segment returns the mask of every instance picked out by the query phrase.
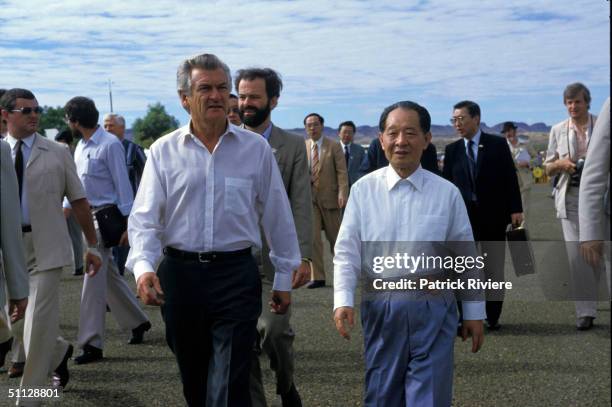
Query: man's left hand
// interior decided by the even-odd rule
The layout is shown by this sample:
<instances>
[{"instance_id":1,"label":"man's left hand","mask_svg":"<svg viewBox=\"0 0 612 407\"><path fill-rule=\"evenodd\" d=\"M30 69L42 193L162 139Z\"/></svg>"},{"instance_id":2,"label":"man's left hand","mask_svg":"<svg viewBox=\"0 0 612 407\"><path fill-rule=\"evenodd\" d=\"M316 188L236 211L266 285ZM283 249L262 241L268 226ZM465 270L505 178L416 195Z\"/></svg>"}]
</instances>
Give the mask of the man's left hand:
<instances>
[{"instance_id":1,"label":"man's left hand","mask_svg":"<svg viewBox=\"0 0 612 407\"><path fill-rule=\"evenodd\" d=\"M603 241L599 240L595 240L591 241L580 242L580 250L581 254L584 259L590 266L595 268L600 265L603 251Z\"/></svg>"},{"instance_id":2,"label":"man's left hand","mask_svg":"<svg viewBox=\"0 0 612 407\"><path fill-rule=\"evenodd\" d=\"M297 289L307 283L310 279L311 274L311 270L310 265L308 261L302 261L298 269L293 272L292 283L292 289Z\"/></svg>"},{"instance_id":3,"label":"man's left hand","mask_svg":"<svg viewBox=\"0 0 612 407\"><path fill-rule=\"evenodd\" d=\"M515 228L519 227L523 222L524 220L523 213L513 213L512 215L511 213L511 218L512 226Z\"/></svg>"},{"instance_id":4,"label":"man's left hand","mask_svg":"<svg viewBox=\"0 0 612 407\"><path fill-rule=\"evenodd\" d=\"M28 297L24 297L26 298L13 300L13 299L9 300L9 307L8 312L11 323L14 323L24 317L28 302Z\"/></svg>"},{"instance_id":5,"label":"man's left hand","mask_svg":"<svg viewBox=\"0 0 612 407\"><path fill-rule=\"evenodd\" d=\"M472 338L472 352L475 353L481 348L484 342L484 325L482 320L463 320L462 324L462 328L461 335L464 342L470 335Z\"/></svg>"},{"instance_id":6,"label":"man's left hand","mask_svg":"<svg viewBox=\"0 0 612 407\"><path fill-rule=\"evenodd\" d=\"M127 229L122 235L119 241L119 246L129 246L128 234Z\"/></svg>"},{"instance_id":7,"label":"man's left hand","mask_svg":"<svg viewBox=\"0 0 612 407\"><path fill-rule=\"evenodd\" d=\"M347 199L339 195L338 200L338 207L341 209L345 207Z\"/></svg>"},{"instance_id":8,"label":"man's left hand","mask_svg":"<svg viewBox=\"0 0 612 407\"><path fill-rule=\"evenodd\" d=\"M268 303L271 308L271 312L277 314L281 315L286 313L290 305L291 301L291 291L283 291L273 290L270 302Z\"/></svg>"}]
</instances>

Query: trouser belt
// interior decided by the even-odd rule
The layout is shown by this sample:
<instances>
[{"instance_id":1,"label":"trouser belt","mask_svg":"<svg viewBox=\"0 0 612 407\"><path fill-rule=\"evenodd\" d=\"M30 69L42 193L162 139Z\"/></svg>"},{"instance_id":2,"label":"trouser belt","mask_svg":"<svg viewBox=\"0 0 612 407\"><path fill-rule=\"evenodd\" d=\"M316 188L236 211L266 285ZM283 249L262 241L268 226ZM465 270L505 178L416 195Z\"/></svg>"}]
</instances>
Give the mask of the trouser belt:
<instances>
[{"instance_id":1,"label":"trouser belt","mask_svg":"<svg viewBox=\"0 0 612 407\"><path fill-rule=\"evenodd\" d=\"M222 261L239 257L251 256L251 248L249 247L241 250L222 252L192 252L176 249L168 246L163 249L164 254L170 257L190 261L197 261L203 263L210 263L216 261Z\"/></svg>"}]
</instances>

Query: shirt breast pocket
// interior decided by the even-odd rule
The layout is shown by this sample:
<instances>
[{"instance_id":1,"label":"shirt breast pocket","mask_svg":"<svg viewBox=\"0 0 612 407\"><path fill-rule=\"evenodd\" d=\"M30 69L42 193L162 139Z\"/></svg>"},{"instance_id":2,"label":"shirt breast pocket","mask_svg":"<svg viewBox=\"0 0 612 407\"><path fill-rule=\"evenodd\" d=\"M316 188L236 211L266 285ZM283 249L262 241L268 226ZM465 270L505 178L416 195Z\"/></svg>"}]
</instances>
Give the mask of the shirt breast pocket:
<instances>
[{"instance_id":1,"label":"shirt breast pocket","mask_svg":"<svg viewBox=\"0 0 612 407\"><path fill-rule=\"evenodd\" d=\"M89 177L100 177L103 173L105 169L105 167L104 163L101 159L91 158L87 160L87 169L85 174Z\"/></svg>"},{"instance_id":2,"label":"shirt breast pocket","mask_svg":"<svg viewBox=\"0 0 612 407\"><path fill-rule=\"evenodd\" d=\"M449 220L448 216L440 215L421 215L418 222L419 226L419 230L423 233L423 237L418 238L423 241L446 241Z\"/></svg>"},{"instance_id":3,"label":"shirt breast pocket","mask_svg":"<svg viewBox=\"0 0 612 407\"><path fill-rule=\"evenodd\" d=\"M252 205L251 199L252 193L252 181L248 179L227 177L225 179L225 209L228 211L237 215L243 215L247 213Z\"/></svg>"}]
</instances>

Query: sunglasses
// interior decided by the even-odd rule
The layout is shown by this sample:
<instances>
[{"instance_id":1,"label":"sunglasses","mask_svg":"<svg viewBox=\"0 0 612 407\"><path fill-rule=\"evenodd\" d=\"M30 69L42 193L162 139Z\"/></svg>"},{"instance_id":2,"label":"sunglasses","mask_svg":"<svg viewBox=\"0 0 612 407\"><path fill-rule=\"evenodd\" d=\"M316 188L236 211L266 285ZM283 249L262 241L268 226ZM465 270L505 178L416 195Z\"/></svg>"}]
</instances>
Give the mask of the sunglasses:
<instances>
[{"instance_id":1,"label":"sunglasses","mask_svg":"<svg viewBox=\"0 0 612 407\"><path fill-rule=\"evenodd\" d=\"M42 114L43 112L43 108L39 106L37 106L33 108L31 107L22 107L24 108L10 110L10 112L19 112L23 114L24 115L28 115L34 112L38 114Z\"/></svg>"}]
</instances>

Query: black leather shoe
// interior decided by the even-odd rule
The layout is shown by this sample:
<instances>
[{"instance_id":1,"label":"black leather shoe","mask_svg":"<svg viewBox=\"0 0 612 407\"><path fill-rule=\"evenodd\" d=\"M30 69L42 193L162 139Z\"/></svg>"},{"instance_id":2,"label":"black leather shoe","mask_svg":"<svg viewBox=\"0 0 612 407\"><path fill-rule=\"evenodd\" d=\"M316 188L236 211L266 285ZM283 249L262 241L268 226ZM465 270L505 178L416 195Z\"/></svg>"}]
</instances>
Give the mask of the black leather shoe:
<instances>
[{"instance_id":1,"label":"black leather shoe","mask_svg":"<svg viewBox=\"0 0 612 407\"><path fill-rule=\"evenodd\" d=\"M13 338L8 339L10 340L0 343L0 367L4 366L5 360L7 354L10 350L12 345Z\"/></svg>"},{"instance_id":2,"label":"black leather shoe","mask_svg":"<svg viewBox=\"0 0 612 407\"><path fill-rule=\"evenodd\" d=\"M493 321L495 322L488 322L488 326L487 327L489 331L498 331L501 327L501 326L498 321Z\"/></svg>"},{"instance_id":3,"label":"black leather shoe","mask_svg":"<svg viewBox=\"0 0 612 407\"><path fill-rule=\"evenodd\" d=\"M82 354L74 359L75 364L86 364L97 361L103 359L103 353L102 349L86 344L84 345Z\"/></svg>"},{"instance_id":4,"label":"black leather shoe","mask_svg":"<svg viewBox=\"0 0 612 407\"><path fill-rule=\"evenodd\" d=\"M141 344L143 341L144 333L149 330L151 329L151 324L148 320L132 330L132 336L128 342L128 344Z\"/></svg>"},{"instance_id":5,"label":"black leather shoe","mask_svg":"<svg viewBox=\"0 0 612 407\"><path fill-rule=\"evenodd\" d=\"M73 276L80 276L84 274L83 269L83 267L79 267L81 268L76 268L73 273Z\"/></svg>"},{"instance_id":6,"label":"black leather shoe","mask_svg":"<svg viewBox=\"0 0 612 407\"><path fill-rule=\"evenodd\" d=\"M325 287L325 280L313 280L308 284L306 288L310 289L314 289L322 287Z\"/></svg>"},{"instance_id":7,"label":"black leather shoe","mask_svg":"<svg viewBox=\"0 0 612 407\"><path fill-rule=\"evenodd\" d=\"M11 378L18 378L22 376L24 370L25 362L14 362L8 371L8 377Z\"/></svg>"},{"instance_id":8,"label":"black leather shoe","mask_svg":"<svg viewBox=\"0 0 612 407\"><path fill-rule=\"evenodd\" d=\"M300 396L294 384L292 384L291 388L287 393L281 394L282 407L302 407L302 404Z\"/></svg>"},{"instance_id":9,"label":"black leather shoe","mask_svg":"<svg viewBox=\"0 0 612 407\"><path fill-rule=\"evenodd\" d=\"M61 362L55 370L52 377L52 384L53 388L65 388L69 380L69 371L67 365L68 360L72 357L74 349L72 345L70 344Z\"/></svg>"},{"instance_id":10,"label":"black leather shoe","mask_svg":"<svg viewBox=\"0 0 612 407\"><path fill-rule=\"evenodd\" d=\"M586 316L588 317L581 317L577 319L577 323L576 324L577 330L583 331L585 330L589 330L593 327L593 323L594 317L590 317Z\"/></svg>"}]
</instances>

